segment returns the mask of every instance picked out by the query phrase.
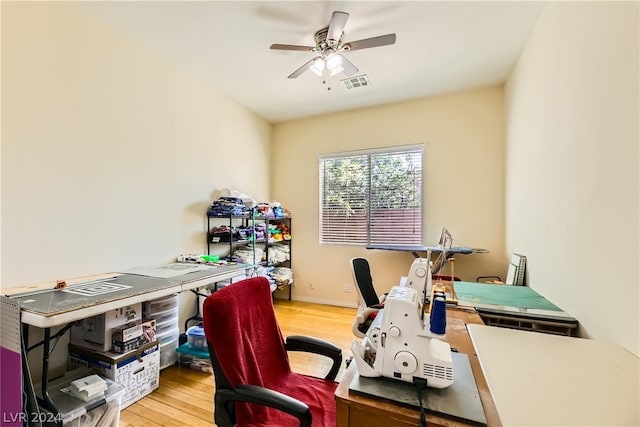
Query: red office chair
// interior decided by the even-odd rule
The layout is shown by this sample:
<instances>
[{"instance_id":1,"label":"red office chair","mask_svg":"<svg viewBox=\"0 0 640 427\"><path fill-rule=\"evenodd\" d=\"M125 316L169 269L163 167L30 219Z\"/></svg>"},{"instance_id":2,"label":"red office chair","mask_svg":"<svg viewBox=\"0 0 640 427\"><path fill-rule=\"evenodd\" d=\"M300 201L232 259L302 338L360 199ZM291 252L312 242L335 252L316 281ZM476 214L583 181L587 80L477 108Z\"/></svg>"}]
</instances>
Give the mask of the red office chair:
<instances>
[{"instance_id":1,"label":"red office chair","mask_svg":"<svg viewBox=\"0 0 640 427\"><path fill-rule=\"evenodd\" d=\"M336 422L336 407L334 394L337 384L334 380L338 372L342 359L341 349L333 344L312 337L290 336L285 342L275 316L269 283L265 277L255 277L232 284L208 296L203 305L203 322L215 378L215 423L220 427L274 426L334 427ZM298 374L291 371L287 351L301 351L317 353L329 357L333 360L332 368L324 379Z\"/></svg>"}]
</instances>

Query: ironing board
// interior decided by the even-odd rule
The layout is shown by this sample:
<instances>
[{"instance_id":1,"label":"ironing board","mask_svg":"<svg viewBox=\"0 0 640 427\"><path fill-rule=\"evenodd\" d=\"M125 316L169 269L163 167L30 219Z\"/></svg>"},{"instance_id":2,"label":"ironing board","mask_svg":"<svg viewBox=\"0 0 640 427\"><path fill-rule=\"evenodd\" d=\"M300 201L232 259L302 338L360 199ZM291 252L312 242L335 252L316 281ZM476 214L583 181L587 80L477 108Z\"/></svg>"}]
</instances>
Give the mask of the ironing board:
<instances>
[{"instance_id":1,"label":"ironing board","mask_svg":"<svg viewBox=\"0 0 640 427\"><path fill-rule=\"evenodd\" d=\"M431 253L442 253L442 248L438 246L406 245L374 245L367 245L365 249L372 250L380 250L397 251L410 252L417 258L430 258ZM459 254L467 255L468 254L485 254L490 252L486 249L456 246L451 246L446 252L446 258L440 257L436 261L432 267L432 274L437 274L446 264L449 258ZM420 255L423 251L424 256Z\"/></svg>"}]
</instances>

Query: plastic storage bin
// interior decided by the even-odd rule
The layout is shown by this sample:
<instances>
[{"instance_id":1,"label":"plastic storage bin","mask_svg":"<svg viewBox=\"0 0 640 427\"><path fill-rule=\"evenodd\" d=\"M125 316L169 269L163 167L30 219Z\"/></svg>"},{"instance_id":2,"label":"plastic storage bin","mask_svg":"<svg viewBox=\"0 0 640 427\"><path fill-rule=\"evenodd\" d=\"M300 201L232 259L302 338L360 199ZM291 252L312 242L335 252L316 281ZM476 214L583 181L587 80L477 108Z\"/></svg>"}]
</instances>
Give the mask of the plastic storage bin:
<instances>
[{"instance_id":1,"label":"plastic storage bin","mask_svg":"<svg viewBox=\"0 0 640 427\"><path fill-rule=\"evenodd\" d=\"M155 319L157 323L164 325L172 322L177 325L178 323L179 309L176 305L176 307L162 311L154 312L152 313L151 317Z\"/></svg>"},{"instance_id":2,"label":"plastic storage bin","mask_svg":"<svg viewBox=\"0 0 640 427\"><path fill-rule=\"evenodd\" d=\"M179 362L180 366L189 368L192 370L209 373L213 373L211 362L207 346L202 349L191 348L188 343L183 343L177 350L179 357Z\"/></svg>"},{"instance_id":3,"label":"plastic storage bin","mask_svg":"<svg viewBox=\"0 0 640 427\"><path fill-rule=\"evenodd\" d=\"M166 297L161 298L146 302L143 305L143 313L145 317L154 317L155 314L162 313L167 311L178 307L179 303L179 294L174 294Z\"/></svg>"},{"instance_id":4,"label":"plastic storage bin","mask_svg":"<svg viewBox=\"0 0 640 427\"><path fill-rule=\"evenodd\" d=\"M160 370L173 365L178 361L178 355L177 351L179 334L174 336L172 340L160 345Z\"/></svg>"},{"instance_id":5,"label":"plastic storage bin","mask_svg":"<svg viewBox=\"0 0 640 427\"><path fill-rule=\"evenodd\" d=\"M178 324L179 318L179 312L177 308L171 310L156 314L152 317L156 320L156 335L162 335L166 334L168 330L174 331L179 328Z\"/></svg>"},{"instance_id":6,"label":"plastic storage bin","mask_svg":"<svg viewBox=\"0 0 640 427\"><path fill-rule=\"evenodd\" d=\"M179 359L176 350L180 333L179 322L179 295L176 294L143 303L143 314L145 318L156 320L156 338L159 342L160 346L160 369L163 369L174 364Z\"/></svg>"},{"instance_id":7,"label":"plastic storage bin","mask_svg":"<svg viewBox=\"0 0 640 427\"><path fill-rule=\"evenodd\" d=\"M159 342L161 347L161 351L162 351L162 347L163 345L176 340L179 338L179 329L177 328L173 328L171 329L167 329L162 332L163 333L156 334L156 338Z\"/></svg>"},{"instance_id":8,"label":"plastic storage bin","mask_svg":"<svg viewBox=\"0 0 640 427\"><path fill-rule=\"evenodd\" d=\"M44 412L40 418L45 426L56 426L58 421L65 427L118 427L119 423L122 398L126 391L125 387L109 379L104 378L108 386L103 396L87 401L82 400L72 396L63 391L74 380L93 374L94 372L85 368L80 368L68 372L62 377L49 382L47 388L49 395L55 406L58 414L54 414L48 411ZM41 390L38 385L37 390Z\"/></svg>"}]
</instances>

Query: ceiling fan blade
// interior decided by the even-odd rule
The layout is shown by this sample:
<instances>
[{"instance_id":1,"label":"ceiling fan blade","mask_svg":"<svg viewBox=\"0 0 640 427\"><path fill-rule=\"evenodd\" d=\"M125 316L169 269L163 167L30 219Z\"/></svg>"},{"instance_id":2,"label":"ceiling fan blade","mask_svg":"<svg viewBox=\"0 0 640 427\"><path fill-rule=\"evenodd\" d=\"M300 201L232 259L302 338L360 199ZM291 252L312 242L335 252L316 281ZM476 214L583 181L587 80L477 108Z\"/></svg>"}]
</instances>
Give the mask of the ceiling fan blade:
<instances>
[{"instance_id":1,"label":"ceiling fan blade","mask_svg":"<svg viewBox=\"0 0 640 427\"><path fill-rule=\"evenodd\" d=\"M358 68L343 55L340 55L342 60L341 66L343 67L343 71L345 75L350 76L354 75L355 74L359 71Z\"/></svg>"},{"instance_id":2,"label":"ceiling fan blade","mask_svg":"<svg viewBox=\"0 0 640 427\"><path fill-rule=\"evenodd\" d=\"M296 45L280 44L271 44L270 49L278 50L299 51L312 51L315 47L303 46Z\"/></svg>"},{"instance_id":3,"label":"ceiling fan blade","mask_svg":"<svg viewBox=\"0 0 640 427\"><path fill-rule=\"evenodd\" d=\"M296 78L312 66L315 60L316 62L316 60L321 57L315 57L310 60L303 65L288 76L288 78L293 79L291 78Z\"/></svg>"},{"instance_id":4,"label":"ceiling fan blade","mask_svg":"<svg viewBox=\"0 0 640 427\"><path fill-rule=\"evenodd\" d=\"M348 50L355 50L375 47L389 45L396 43L396 34L394 33L384 35L356 41L347 43L343 46L349 46Z\"/></svg>"},{"instance_id":5,"label":"ceiling fan blade","mask_svg":"<svg viewBox=\"0 0 640 427\"><path fill-rule=\"evenodd\" d=\"M343 32L343 31L349 16L347 12L334 11L328 28L326 39L329 46L332 47L336 46L340 42Z\"/></svg>"}]
</instances>

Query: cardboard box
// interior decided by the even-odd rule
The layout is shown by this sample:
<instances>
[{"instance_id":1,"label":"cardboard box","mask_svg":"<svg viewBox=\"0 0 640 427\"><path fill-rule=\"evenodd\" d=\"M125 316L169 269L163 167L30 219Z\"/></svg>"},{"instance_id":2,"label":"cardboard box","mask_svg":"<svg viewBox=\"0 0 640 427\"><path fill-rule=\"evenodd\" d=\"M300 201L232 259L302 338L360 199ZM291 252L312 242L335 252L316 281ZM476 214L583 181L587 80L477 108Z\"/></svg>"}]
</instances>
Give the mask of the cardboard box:
<instances>
[{"instance_id":1,"label":"cardboard box","mask_svg":"<svg viewBox=\"0 0 640 427\"><path fill-rule=\"evenodd\" d=\"M117 353L121 353L121 354L129 352L135 350L139 348L141 344L141 337L137 337L130 340L124 341L115 341L117 340L112 341L113 349L112 347L112 352Z\"/></svg>"},{"instance_id":2,"label":"cardboard box","mask_svg":"<svg viewBox=\"0 0 640 427\"><path fill-rule=\"evenodd\" d=\"M101 351L110 351L112 347L112 335L113 329L134 321L142 321L142 303L138 303L116 309L76 322L71 329L71 334L70 342L76 345L90 349Z\"/></svg>"},{"instance_id":3,"label":"cardboard box","mask_svg":"<svg viewBox=\"0 0 640 427\"><path fill-rule=\"evenodd\" d=\"M143 343L151 342L156 340L156 319L145 319L142 323L142 339Z\"/></svg>"},{"instance_id":4,"label":"cardboard box","mask_svg":"<svg viewBox=\"0 0 640 427\"><path fill-rule=\"evenodd\" d=\"M121 408L123 409L149 394L159 386L160 360L159 342L155 341L141 346L136 350L123 354L108 352L100 352L75 345L69 343L69 370L79 366L92 368L102 375L125 387L126 391L122 399Z\"/></svg>"},{"instance_id":5,"label":"cardboard box","mask_svg":"<svg viewBox=\"0 0 640 427\"><path fill-rule=\"evenodd\" d=\"M141 320L137 320L118 327L112 329L112 340L117 341L124 342L139 338L142 336L142 324Z\"/></svg>"}]
</instances>

